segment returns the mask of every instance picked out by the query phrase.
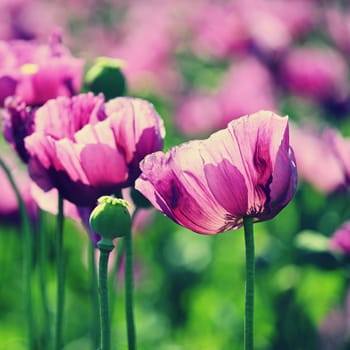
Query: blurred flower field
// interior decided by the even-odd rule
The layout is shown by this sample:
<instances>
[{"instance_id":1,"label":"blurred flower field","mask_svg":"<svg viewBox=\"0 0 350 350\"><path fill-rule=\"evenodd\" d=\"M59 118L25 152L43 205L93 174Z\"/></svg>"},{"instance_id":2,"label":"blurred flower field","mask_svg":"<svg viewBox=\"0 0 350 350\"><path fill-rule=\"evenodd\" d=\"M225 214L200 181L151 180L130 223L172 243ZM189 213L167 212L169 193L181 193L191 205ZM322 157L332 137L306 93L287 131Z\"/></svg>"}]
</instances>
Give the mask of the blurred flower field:
<instances>
[{"instance_id":1,"label":"blurred flower field","mask_svg":"<svg viewBox=\"0 0 350 350\"><path fill-rule=\"evenodd\" d=\"M88 0L1 0L0 5L0 295L0 350L97 350L100 346L97 274L99 236L89 227L88 218L100 195L122 196L128 202L132 220L134 303L134 317L137 348L141 350L236 350L244 348L245 278L244 217L253 217L254 224L255 258L254 350L350 350L350 225L350 5L347 1L295 0L194 1ZM236 199L243 196L241 180L246 181L248 195L262 206L232 214L219 230L216 226L221 219L201 211L207 203L201 198L202 180L197 174L195 191L187 197L179 194L180 190L188 189L185 176L199 169L200 161L180 152L191 146L213 158L218 157L215 141L193 142L199 139L218 140L229 129L239 130L244 115L251 119L270 116L267 122L247 130L247 145L253 133L256 141L271 158L253 155L257 178L246 176L242 168L225 164L208 175L208 198L219 191L222 200L210 214L227 207L231 195L234 209L241 208ZM108 266L108 279L111 349L131 349L125 316L126 259L124 238L116 238ZM224 144L234 147L244 144L244 136L237 131L235 142L223 137ZM234 153L234 161L244 163L244 151ZM234 179L232 188L219 188L228 178ZM137 187L160 211L156 209L133 188ZM295 186L294 157L299 181ZM58 307L59 295L63 297L62 310ZM163 150L167 155L147 156ZM62 329L57 329L61 311ZM65 281L60 295L60 278ZM185 147L171 148L188 141ZM186 184L175 184L179 177Z\"/></svg>"}]
</instances>

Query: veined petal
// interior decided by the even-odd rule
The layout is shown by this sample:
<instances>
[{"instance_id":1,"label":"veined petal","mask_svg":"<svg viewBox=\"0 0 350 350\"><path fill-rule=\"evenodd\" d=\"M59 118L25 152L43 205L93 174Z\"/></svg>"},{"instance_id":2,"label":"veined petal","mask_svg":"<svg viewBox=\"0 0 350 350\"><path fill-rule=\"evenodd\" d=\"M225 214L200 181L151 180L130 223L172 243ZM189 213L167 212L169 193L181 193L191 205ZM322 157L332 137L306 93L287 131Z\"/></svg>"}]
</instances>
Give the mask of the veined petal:
<instances>
[{"instance_id":1,"label":"veined petal","mask_svg":"<svg viewBox=\"0 0 350 350\"><path fill-rule=\"evenodd\" d=\"M194 141L172 149L169 153L165 154L158 152L146 157L141 164L142 175L136 182L136 188L146 195L152 203L175 221L184 226L196 232L208 234L221 232L228 225L232 225L228 218L229 214L215 199L207 185L203 167L203 160L198 152L202 142Z\"/></svg>"},{"instance_id":2,"label":"veined petal","mask_svg":"<svg viewBox=\"0 0 350 350\"><path fill-rule=\"evenodd\" d=\"M249 212L253 215L258 214L264 211L266 205L270 200L270 185L272 181L273 164L275 163L278 151L282 143L288 146L288 138L285 137L285 131L288 124L288 118L283 118L278 116L271 112L263 111L247 116L238 119L228 125L228 129L232 137L228 140L235 146L227 149L238 149L241 160L238 164L238 168L242 173L246 181L248 192L248 202ZM236 164L236 157L231 153L234 160L234 164Z\"/></svg>"},{"instance_id":3,"label":"veined petal","mask_svg":"<svg viewBox=\"0 0 350 350\"><path fill-rule=\"evenodd\" d=\"M216 165L212 164L208 164L204 166L207 182L211 192L220 205L230 214L233 222L241 218L246 215L248 207L248 200L247 187L244 179L242 175L235 166L230 163L226 158Z\"/></svg>"}]
</instances>

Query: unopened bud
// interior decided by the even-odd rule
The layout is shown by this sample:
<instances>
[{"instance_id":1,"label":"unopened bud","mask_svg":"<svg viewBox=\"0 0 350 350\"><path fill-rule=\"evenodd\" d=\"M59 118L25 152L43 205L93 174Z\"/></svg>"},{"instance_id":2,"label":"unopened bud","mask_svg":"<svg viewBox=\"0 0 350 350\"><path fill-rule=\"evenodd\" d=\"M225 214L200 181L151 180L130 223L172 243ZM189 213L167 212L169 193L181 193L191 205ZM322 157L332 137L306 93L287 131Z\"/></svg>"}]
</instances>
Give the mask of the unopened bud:
<instances>
[{"instance_id":1,"label":"unopened bud","mask_svg":"<svg viewBox=\"0 0 350 350\"><path fill-rule=\"evenodd\" d=\"M86 75L85 80L87 88L95 94L103 93L106 100L109 100L116 97L122 96L126 94L126 81L121 69L124 63L122 60L114 59L106 57L98 57L96 62L88 71Z\"/></svg>"},{"instance_id":2,"label":"unopened bud","mask_svg":"<svg viewBox=\"0 0 350 350\"><path fill-rule=\"evenodd\" d=\"M130 214L128 210L128 202L122 199L116 198L109 196L103 196L98 199L98 205L94 209L91 214L89 220L91 228L104 239L108 240L112 240L117 237L121 237L131 230L131 219Z\"/></svg>"}]
</instances>

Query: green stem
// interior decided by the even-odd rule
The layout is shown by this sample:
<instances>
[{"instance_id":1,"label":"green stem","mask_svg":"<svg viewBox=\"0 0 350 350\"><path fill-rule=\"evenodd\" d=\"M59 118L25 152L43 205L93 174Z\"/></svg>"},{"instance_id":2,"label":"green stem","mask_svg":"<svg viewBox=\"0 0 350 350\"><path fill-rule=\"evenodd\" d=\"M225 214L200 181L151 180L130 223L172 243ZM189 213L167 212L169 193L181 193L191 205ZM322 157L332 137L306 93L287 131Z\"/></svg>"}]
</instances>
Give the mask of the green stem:
<instances>
[{"instance_id":1,"label":"green stem","mask_svg":"<svg viewBox=\"0 0 350 350\"><path fill-rule=\"evenodd\" d=\"M125 302L126 312L127 330L128 346L128 350L136 350L136 341L134 320L133 307L133 259L132 234L130 230L125 234L124 240L125 248L124 246L125 252L125 288L126 298Z\"/></svg>"},{"instance_id":2,"label":"green stem","mask_svg":"<svg viewBox=\"0 0 350 350\"><path fill-rule=\"evenodd\" d=\"M91 282L91 286L92 308L93 308L91 325L92 329L92 347L94 350L97 349L100 341L99 336L99 322L97 317L96 317L99 313L99 305L98 284L98 280L96 268L95 255L95 247L92 241L93 240L89 240L89 266Z\"/></svg>"},{"instance_id":3,"label":"green stem","mask_svg":"<svg viewBox=\"0 0 350 350\"><path fill-rule=\"evenodd\" d=\"M254 346L254 290L255 268L254 245L253 222L251 217L243 217L245 239L246 257L246 280L245 303L245 314L244 337L244 350L253 350Z\"/></svg>"},{"instance_id":4,"label":"green stem","mask_svg":"<svg viewBox=\"0 0 350 350\"><path fill-rule=\"evenodd\" d=\"M100 314L101 336L101 345L100 350L110 350L111 338L111 329L110 327L108 299L109 299L108 292L108 281L107 277L108 273L108 261L110 252L113 250L114 246L112 242L113 241L101 239L97 244L100 251L99 268L99 284L100 306Z\"/></svg>"},{"instance_id":5,"label":"green stem","mask_svg":"<svg viewBox=\"0 0 350 350\"><path fill-rule=\"evenodd\" d=\"M115 281L121 266L124 252L124 240L120 239L118 239L117 246L117 250L115 258L115 263L114 263L111 275L110 281L110 285L116 286L114 285L116 285ZM140 208L136 208L131 216L131 221L133 224L136 215ZM112 300L111 311L112 309L113 311L114 307L113 301L117 298L113 298ZM114 289L116 293L116 288L114 288Z\"/></svg>"},{"instance_id":6,"label":"green stem","mask_svg":"<svg viewBox=\"0 0 350 350\"><path fill-rule=\"evenodd\" d=\"M24 259L23 263L24 281L25 298L26 312L28 336L29 350L35 350L34 330L35 330L33 314L32 303L32 292L31 275L33 263L33 233L31 228L29 215L27 209L19 191L17 184L15 182L10 170L3 160L0 157L0 165L7 177L15 193L19 208L21 219L21 228L23 235L23 253Z\"/></svg>"},{"instance_id":7,"label":"green stem","mask_svg":"<svg viewBox=\"0 0 350 350\"><path fill-rule=\"evenodd\" d=\"M44 229L44 223L43 212L39 209L39 281L41 298L42 302L44 321L44 347L49 349L49 344L51 337L50 331L51 329L50 315L48 305L48 298L46 284L46 274L47 252L47 233Z\"/></svg>"},{"instance_id":8,"label":"green stem","mask_svg":"<svg viewBox=\"0 0 350 350\"><path fill-rule=\"evenodd\" d=\"M63 252L63 229L64 223L63 202L63 198L59 193L58 202L57 229L56 246L56 269L57 277L56 314L55 337L55 350L62 350L62 333L63 317L64 309L65 275L65 260Z\"/></svg>"}]
</instances>

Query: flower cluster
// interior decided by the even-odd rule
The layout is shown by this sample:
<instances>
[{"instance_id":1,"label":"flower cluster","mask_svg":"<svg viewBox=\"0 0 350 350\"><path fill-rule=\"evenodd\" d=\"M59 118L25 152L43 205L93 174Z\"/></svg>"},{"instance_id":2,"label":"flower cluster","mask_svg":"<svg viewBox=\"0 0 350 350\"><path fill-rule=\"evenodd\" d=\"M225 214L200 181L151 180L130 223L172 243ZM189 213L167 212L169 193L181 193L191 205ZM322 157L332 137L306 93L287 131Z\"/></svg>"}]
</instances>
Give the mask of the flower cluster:
<instances>
[{"instance_id":1,"label":"flower cluster","mask_svg":"<svg viewBox=\"0 0 350 350\"><path fill-rule=\"evenodd\" d=\"M349 37L350 5L343 1L288 0L198 1L190 5L185 1L110 1L82 0L46 1L3 0L0 6L0 180L3 197L0 201L0 232L14 228L22 233L12 237L14 247L24 240L23 259L27 277L26 288L28 329L35 329L33 339L28 338L28 350L72 347L62 335L59 322L63 321L64 261L63 234L67 216L79 222L71 231L88 231L89 235L80 237L84 245L77 254L81 271L86 269L86 249L90 248L89 268L92 285L96 279L95 253L100 249L99 288L82 297L92 299L100 292L101 312L101 325L96 325L96 319L82 323L82 331L103 328L100 345L94 332L87 332L94 348L109 349L108 288L120 289L107 284L108 254L116 261L109 274L124 268L129 350L135 350L132 305L133 272L132 241L138 221L148 222L144 232L152 229L152 235L137 247L138 258L156 263L139 263L138 279L141 283L155 271L158 278L150 281L140 296L160 293L165 300L148 301L155 318L166 320L155 338L144 348L154 348L155 339L174 330L175 338L183 334L187 342L184 348L228 348L234 341L239 348L243 338L240 332L220 337L212 326L223 328L222 309L230 329L239 329L240 324L235 312L242 307L238 298L227 308L228 297L218 278L235 278L234 285L242 282L226 268L228 259L238 259L235 268L240 269L241 247L226 244L240 235L217 235L243 227L246 249L247 331L244 335L246 349L253 349L251 334L255 259L253 225L257 236L257 270L268 283L261 287L265 303L256 302L258 313L266 327L258 334L259 348L323 348L322 336L293 338L293 343L287 344L285 330L292 329L297 334L310 329L322 333L322 319L344 293L343 270L348 268L349 232L350 139L346 137L350 130ZM51 286L51 267L57 267L57 300L55 339L51 340L51 299L45 296L45 286ZM0 252L0 262L9 267L8 276L16 275L12 256ZM30 307L43 305L43 321L30 319ZM203 284L200 274L209 263L214 273ZM38 277L40 281L40 300L31 290ZM55 243L46 233L53 225L57 228ZM7 304L10 297L0 289L0 305ZM274 221L256 225L274 218L294 199L293 203ZM210 311L204 312L202 306L215 300ZM187 229L203 235L183 235ZM177 347L171 341L162 348ZM223 258L220 262L213 258L214 253ZM328 275L321 273L324 268L332 270ZM280 330L281 318L287 325Z\"/></svg>"}]
</instances>

